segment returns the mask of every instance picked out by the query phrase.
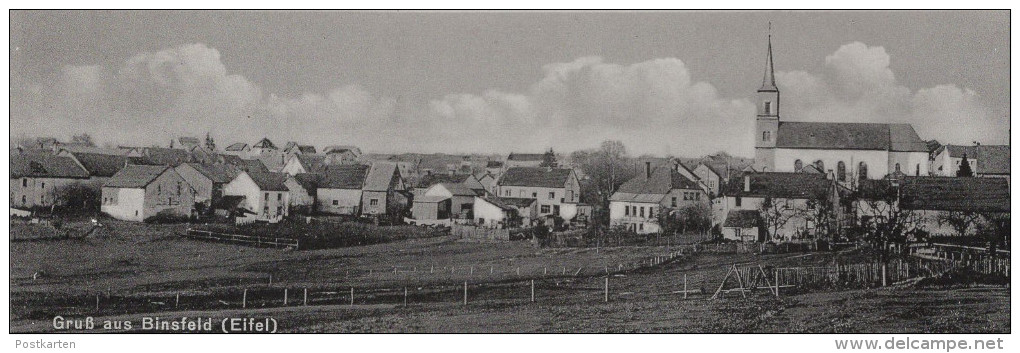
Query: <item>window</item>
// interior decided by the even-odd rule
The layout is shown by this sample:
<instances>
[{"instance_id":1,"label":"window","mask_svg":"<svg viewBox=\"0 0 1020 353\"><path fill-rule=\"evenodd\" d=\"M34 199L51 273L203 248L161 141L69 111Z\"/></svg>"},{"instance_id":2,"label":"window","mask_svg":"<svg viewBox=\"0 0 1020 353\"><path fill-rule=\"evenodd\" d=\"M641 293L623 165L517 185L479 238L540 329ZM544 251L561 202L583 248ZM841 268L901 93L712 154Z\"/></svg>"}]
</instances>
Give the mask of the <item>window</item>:
<instances>
[{"instance_id":1,"label":"window","mask_svg":"<svg viewBox=\"0 0 1020 353\"><path fill-rule=\"evenodd\" d=\"M22 195L21 200L21 204L24 205L27 203L26 196L24 195Z\"/></svg>"},{"instance_id":2,"label":"window","mask_svg":"<svg viewBox=\"0 0 1020 353\"><path fill-rule=\"evenodd\" d=\"M653 207L649 207L649 211L648 218L654 218L654 212L655 208Z\"/></svg>"},{"instance_id":3,"label":"window","mask_svg":"<svg viewBox=\"0 0 1020 353\"><path fill-rule=\"evenodd\" d=\"M625 216L629 216L630 214L630 207L628 206L624 206Z\"/></svg>"},{"instance_id":4,"label":"window","mask_svg":"<svg viewBox=\"0 0 1020 353\"><path fill-rule=\"evenodd\" d=\"M45 184L46 186L45 182L42 182L41 184L41 188L44 189L45 189Z\"/></svg>"},{"instance_id":5,"label":"window","mask_svg":"<svg viewBox=\"0 0 1020 353\"><path fill-rule=\"evenodd\" d=\"M40 204L45 203L45 195L40 195Z\"/></svg>"},{"instance_id":6,"label":"window","mask_svg":"<svg viewBox=\"0 0 1020 353\"><path fill-rule=\"evenodd\" d=\"M771 102L767 101L765 102L764 103L764 110L767 115L771 114Z\"/></svg>"},{"instance_id":7,"label":"window","mask_svg":"<svg viewBox=\"0 0 1020 353\"><path fill-rule=\"evenodd\" d=\"M895 172L899 173L900 171L901 173L901 165L898 163L896 163L895 166Z\"/></svg>"},{"instance_id":8,"label":"window","mask_svg":"<svg viewBox=\"0 0 1020 353\"><path fill-rule=\"evenodd\" d=\"M825 173L824 162L821 160L816 160L814 163L814 165L820 172Z\"/></svg>"},{"instance_id":9,"label":"window","mask_svg":"<svg viewBox=\"0 0 1020 353\"><path fill-rule=\"evenodd\" d=\"M858 167L859 179L867 179L868 177L868 172L867 165L864 161L860 162Z\"/></svg>"},{"instance_id":10,"label":"window","mask_svg":"<svg viewBox=\"0 0 1020 353\"><path fill-rule=\"evenodd\" d=\"M639 223L641 224L638 224L638 229L642 231L643 231L643 223Z\"/></svg>"},{"instance_id":11,"label":"window","mask_svg":"<svg viewBox=\"0 0 1020 353\"><path fill-rule=\"evenodd\" d=\"M541 208L541 213L550 213L550 206L548 205L542 205Z\"/></svg>"},{"instance_id":12,"label":"window","mask_svg":"<svg viewBox=\"0 0 1020 353\"><path fill-rule=\"evenodd\" d=\"M379 200L377 199L370 199L370 206L378 206L379 202Z\"/></svg>"},{"instance_id":13,"label":"window","mask_svg":"<svg viewBox=\"0 0 1020 353\"><path fill-rule=\"evenodd\" d=\"M265 193L264 198L267 202L269 199L269 195L271 194L267 192L268 193Z\"/></svg>"},{"instance_id":14,"label":"window","mask_svg":"<svg viewBox=\"0 0 1020 353\"><path fill-rule=\"evenodd\" d=\"M920 164L916 164L915 167L915 176L920 176Z\"/></svg>"},{"instance_id":15,"label":"window","mask_svg":"<svg viewBox=\"0 0 1020 353\"><path fill-rule=\"evenodd\" d=\"M845 165L843 161L839 161L837 164L837 180L843 182L841 181L846 181L846 169Z\"/></svg>"},{"instance_id":16,"label":"window","mask_svg":"<svg viewBox=\"0 0 1020 353\"><path fill-rule=\"evenodd\" d=\"M176 187L176 193L179 197L180 196L182 191L182 187L181 182L178 181Z\"/></svg>"},{"instance_id":17,"label":"window","mask_svg":"<svg viewBox=\"0 0 1020 353\"><path fill-rule=\"evenodd\" d=\"M555 215L559 215L560 213L560 206L558 205L553 205L553 214Z\"/></svg>"},{"instance_id":18,"label":"window","mask_svg":"<svg viewBox=\"0 0 1020 353\"><path fill-rule=\"evenodd\" d=\"M796 172L800 172L803 167L803 163L800 159L796 159L794 163L794 171Z\"/></svg>"},{"instance_id":19,"label":"window","mask_svg":"<svg viewBox=\"0 0 1020 353\"><path fill-rule=\"evenodd\" d=\"M22 183L22 187L27 187L28 178L24 178Z\"/></svg>"},{"instance_id":20,"label":"window","mask_svg":"<svg viewBox=\"0 0 1020 353\"><path fill-rule=\"evenodd\" d=\"M736 197L735 200L735 206L737 207L741 207L742 200L741 197Z\"/></svg>"},{"instance_id":21,"label":"window","mask_svg":"<svg viewBox=\"0 0 1020 353\"><path fill-rule=\"evenodd\" d=\"M276 213L277 215L281 215L283 214L283 210L282 206L277 206Z\"/></svg>"},{"instance_id":22,"label":"window","mask_svg":"<svg viewBox=\"0 0 1020 353\"><path fill-rule=\"evenodd\" d=\"M532 194L532 198L537 198L537 192L533 192Z\"/></svg>"},{"instance_id":23,"label":"window","mask_svg":"<svg viewBox=\"0 0 1020 353\"><path fill-rule=\"evenodd\" d=\"M640 208L640 215L638 216L643 217L644 217L645 213L645 207L643 206L641 207Z\"/></svg>"},{"instance_id":24,"label":"window","mask_svg":"<svg viewBox=\"0 0 1020 353\"><path fill-rule=\"evenodd\" d=\"M769 141L769 131L763 131L762 134L762 141Z\"/></svg>"},{"instance_id":25,"label":"window","mask_svg":"<svg viewBox=\"0 0 1020 353\"><path fill-rule=\"evenodd\" d=\"M338 206L338 200L332 200L332 205L334 206Z\"/></svg>"},{"instance_id":26,"label":"window","mask_svg":"<svg viewBox=\"0 0 1020 353\"><path fill-rule=\"evenodd\" d=\"M555 192L549 192L549 199L555 199Z\"/></svg>"},{"instance_id":27,"label":"window","mask_svg":"<svg viewBox=\"0 0 1020 353\"><path fill-rule=\"evenodd\" d=\"M676 207L678 206L678 202L677 197L673 196L671 200L671 207Z\"/></svg>"},{"instance_id":28,"label":"window","mask_svg":"<svg viewBox=\"0 0 1020 353\"><path fill-rule=\"evenodd\" d=\"M278 195L277 199L278 201L282 201L282 193L277 193L277 197Z\"/></svg>"},{"instance_id":29,"label":"window","mask_svg":"<svg viewBox=\"0 0 1020 353\"><path fill-rule=\"evenodd\" d=\"M507 189L509 190L505 190L504 194L506 195L504 196L510 197L511 195L511 190Z\"/></svg>"},{"instance_id":30,"label":"window","mask_svg":"<svg viewBox=\"0 0 1020 353\"><path fill-rule=\"evenodd\" d=\"M158 184L157 187L157 194L160 195L162 194L161 188L161 184Z\"/></svg>"}]
</instances>

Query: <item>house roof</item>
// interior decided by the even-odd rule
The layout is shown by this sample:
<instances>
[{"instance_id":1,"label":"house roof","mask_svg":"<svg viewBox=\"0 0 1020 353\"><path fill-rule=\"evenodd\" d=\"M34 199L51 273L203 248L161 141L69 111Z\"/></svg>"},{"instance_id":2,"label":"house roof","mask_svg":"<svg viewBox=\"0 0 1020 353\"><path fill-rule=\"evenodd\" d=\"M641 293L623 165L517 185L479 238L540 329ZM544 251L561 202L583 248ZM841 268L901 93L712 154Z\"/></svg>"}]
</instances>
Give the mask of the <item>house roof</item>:
<instances>
[{"instance_id":1,"label":"house roof","mask_svg":"<svg viewBox=\"0 0 1020 353\"><path fill-rule=\"evenodd\" d=\"M373 162L365 178L363 190L370 191L388 191L395 174L397 175L396 164L387 162Z\"/></svg>"},{"instance_id":2,"label":"house roof","mask_svg":"<svg viewBox=\"0 0 1020 353\"><path fill-rule=\"evenodd\" d=\"M241 169L247 172L269 173L270 172L268 168L261 160L257 159L239 159L235 165Z\"/></svg>"},{"instance_id":3,"label":"house roof","mask_svg":"<svg viewBox=\"0 0 1020 353\"><path fill-rule=\"evenodd\" d=\"M90 153L70 152L85 168L91 176L100 177L111 177L119 171L127 164L149 164L144 158L94 153Z\"/></svg>"},{"instance_id":4,"label":"house roof","mask_svg":"<svg viewBox=\"0 0 1020 353\"><path fill-rule=\"evenodd\" d=\"M308 173L299 173L294 175L295 180L307 191L311 194L313 192L318 188L319 183L322 176L320 174Z\"/></svg>"},{"instance_id":5,"label":"house roof","mask_svg":"<svg viewBox=\"0 0 1020 353\"><path fill-rule=\"evenodd\" d=\"M171 167L164 165L127 165L113 176L103 185L104 187L125 188L144 188Z\"/></svg>"},{"instance_id":6,"label":"house roof","mask_svg":"<svg viewBox=\"0 0 1020 353\"><path fill-rule=\"evenodd\" d=\"M467 187L466 185L457 183L442 183L438 184L441 185L453 195L458 196L478 196L478 193L474 190Z\"/></svg>"},{"instance_id":7,"label":"house roof","mask_svg":"<svg viewBox=\"0 0 1020 353\"><path fill-rule=\"evenodd\" d=\"M413 202L417 203L421 202L422 203L436 203L444 201L451 198L445 196L431 195L421 195L423 196L418 196L414 198Z\"/></svg>"},{"instance_id":8,"label":"house roof","mask_svg":"<svg viewBox=\"0 0 1020 353\"><path fill-rule=\"evenodd\" d=\"M322 167L325 164L326 156L322 155L310 154L306 154L302 153L294 156L297 160L303 167L306 171L311 172Z\"/></svg>"},{"instance_id":9,"label":"house roof","mask_svg":"<svg viewBox=\"0 0 1020 353\"><path fill-rule=\"evenodd\" d=\"M781 148L843 149L903 151L912 152L927 152L927 144L919 138L912 126L908 124L848 123L808 122L780 122L777 134L776 147Z\"/></svg>"},{"instance_id":10,"label":"house roof","mask_svg":"<svg viewBox=\"0 0 1020 353\"><path fill-rule=\"evenodd\" d=\"M186 165L193 168L200 173L208 178L215 183L228 183L234 179L240 172L238 167L228 164L215 164L193 163L186 163Z\"/></svg>"},{"instance_id":11,"label":"house roof","mask_svg":"<svg viewBox=\"0 0 1020 353\"><path fill-rule=\"evenodd\" d=\"M83 168L70 157L58 156L47 153L21 153L21 154L10 154L10 178L33 177L66 178L89 178L89 172Z\"/></svg>"},{"instance_id":12,"label":"house roof","mask_svg":"<svg viewBox=\"0 0 1020 353\"><path fill-rule=\"evenodd\" d=\"M692 181L674 169L665 164L653 170L650 177L646 177L644 171L638 176L627 181L618 188L617 192L628 194L653 194L661 196L668 193L672 190L679 189L702 190L696 182Z\"/></svg>"},{"instance_id":13,"label":"house roof","mask_svg":"<svg viewBox=\"0 0 1020 353\"><path fill-rule=\"evenodd\" d=\"M500 178L497 184L503 186L525 186L555 188L563 188L571 174L571 169L563 168L529 167L513 167L506 170Z\"/></svg>"},{"instance_id":14,"label":"house roof","mask_svg":"<svg viewBox=\"0 0 1020 353\"><path fill-rule=\"evenodd\" d=\"M1010 174L1010 150L1008 145L979 145L976 149L976 154L974 158L977 159L975 172L981 174Z\"/></svg>"},{"instance_id":15,"label":"house roof","mask_svg":"<svg viewBox=\"0 0 1020 353\"><path fill-rule=\"evenodd\" d=\"M507 158L507 160L520 161L544 161L545 155L541 153L536 154L534 153L510 153Z\"/></svg>"},{"instance_id":16,"label":"house roof","mask_svg":"<svg viewBox=\"0 0 1020 353\"><path fill-rule=\"evenodd\" d=\"M1010 212L1010 194L1008 181L1002 178L950 177L905 177L902 181L902 185L900 205L905 209L951 211L988 212Z\"/></svg>"},{"instance_id":17,"label":"house roof","mask_svg":"<svg viewBox=\"0 0 1020 353\"><path fill-rule=\"evenodd\" d=\"M192 155L188 151L181 149L176 149L157 147L148 147L143 149L143 153L147 160L154 164L174 166L193 161Z\"/></svg>"},{"instance_id":18,"label":"house roof","mask_svg":"<svg viewBox=\"0 0 1020 353\"><path fill-rule=\"evenodd\" d=\"M361 151L359 147L348 145L331 145L333 146L328 146L323 149L324 153L341 153L347 151L349 151L359 156L361 155Z\"/></svg>"},{"instance_id":19,"label":"house roof","mask_svg":"<svg viewBox=\"0 0 1020 353\"><path fill-rule=\"evenodd\" d=\"M264 137L252 146L254 148L274 149L278 149L277 148L269 139Z\"/></svg>"},{"instance_id":20,"label":"house roof","mask_svg":"<svg viewBox=\"0 0 1020 353\"><path fill-rule=\"evenodd\" d=\"M665 196L665 194L647 193L635 193L621 192L617 191L610 197L610 201L632 202L641 203L660 203Z\"/></svg>"},{"instance_id":21,"label":"house roof","mask_svg":"<svg viewBox=\"0 0 1020 353\"><path fill-rule=\"evenodd\" d=\"M758 210L730 210L722 227L751 228L758 227L760 223L760 216Z\"/></svg>"},{"instance_id":22,"label":"house roof","mask_svg":"<svg viewBox=\"0 0 1020 353\"><path fill-rule=\"evenodd\" d=\"M503 210L507 211L511 211L515 210L515 208L498 197L488 196L490 197L479 197L479 199L483 200Z\"/></svg>"},{"instance_id":23,"label":"house roof","mask_svg":"<svg viewBox=\"0 0 1020 353\"><path fill-rule=\"evenodd\" d=\"M247 144L242 142L238 142L230 145L225 148L225 151L244 151L248 146Z\"/></svg>"},{"instance_id":24,"label":"house roof","mask_svg":"<svg viewBox=\"0 0 1020 353\"><path fill-rule=\"evenodd\" d=\"M315 173L321 175L318 182L318 188L337 189L361 189L365 183L365 179L369 172L370 166L364 165L333 165L326 166Z\"/></svg>"},{"instance_id":25,"label":"house roof","mask_svg":"<svg viewBox=\"0 0 1020 353\"><path fill-rule=\"evenodd\" d=\"M742 177L732 178L721 194L728 196L765 197L795 199L825 199L830 182L824 175L811 173L790 173L768 172L763 173L749 172ZM744 191L744 177L750 178L750 191Z\"/></svg>"},{"instance_id":26,"label":"house roof","mask_svg":"<svg viewBox=\"0 0 1020 353\"><path fill-rule=\"evenodd\" d=\"M285 184L288 174L272 172L248 172L248 174L262 191L289 191Z\"/></svg>"},{"instance_id":27,"label":"house roof","mask_svg":"<svg viewBox=\"0 0 1020 353\"><path fill-rule=\"evenodd\" d=\"M422 188L427 188L440 183L462 183L466 181L471 175L467 174L427 174L421 177L417 187Z\"/></svg>"},{"instance_id":28,"label":"house roof","mask_svg":"<svg viewBox=\"0 0 1020 353\"><path fill-rule=\"evenodd\" d=\"M897 195L897 191L890 180L886 179L880 179L876 180L868 179L863 179L858 181L858 183L855 198L863 200L894 200Z\"/></svg>"}]
</instances>

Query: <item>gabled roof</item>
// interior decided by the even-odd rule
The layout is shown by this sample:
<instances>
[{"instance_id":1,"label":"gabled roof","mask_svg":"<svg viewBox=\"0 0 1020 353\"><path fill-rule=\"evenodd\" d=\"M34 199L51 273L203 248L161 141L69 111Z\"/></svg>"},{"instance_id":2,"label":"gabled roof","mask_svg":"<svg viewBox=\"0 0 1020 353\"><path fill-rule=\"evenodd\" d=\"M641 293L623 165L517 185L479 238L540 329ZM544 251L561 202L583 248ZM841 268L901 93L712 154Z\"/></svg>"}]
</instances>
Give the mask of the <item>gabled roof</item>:
<instances>
[{"instance_id":1,"label":"gabled roof","mask_svg":"<svg viewBox=\"0 0 1020 353\"><path fill-rule=\"evenodd\" d=\"M489 196L481 197L480 195L479 198L506 211L515 211L517 208L528 207L538 201L536 199L524 198L512 198Z\"/></svg>"},{"instance_id":2,"label":"gabled roof","mask_svg":"<svg viewBox=\"0 0 1020 353\"><path fill-rule=\"evenodd\" d=\"M529 167L513 167L508 169L500 178L497 184L501 186L524 186L554 188L563 188L571 174L571 169L563 168Z\"/></svg>"},{"instance_id":3,"label":"gabled roof","mask_svg":"<svg viewBox=\"0 0 1020 353\"><path fill-rule=\"evenodd\" d=\"M302 153L294 156L304 169L309 172L312 172L320 168L325 164L326 156L323 155L307 154Z\"/></svg>"},{"instance_id":4,"label":"gabled roof","mask_svg":"<svg viewBox=\"0 0 1020 353\"><path fill-rule=\"evenodd\" d=\"M260 140L251 147L255 148L273 149L277 149L277 148L268 138L263 138Z\"/></svg>"},{"instance_id":5,"label":"gabled roof","mask_svg":"<svg viewBox=\"0 0 1020 353\"><path fill-rule=\"evenodd\" d=\"M98 177L111 177L119 171L127 164L149 164L143 158L104 154L92 153L68 152L84 166L91 176Z\"/></svg>"},{"instance_id":6,"label":"gabled roof","mask_svg":"<svg viewBox=\"0 0 1020 353\"><path fill-rule=\"evenodd\" d=\"M144 188L171 167L164 165L127 165L108 180L102 187L127 188Z\"/></svg>"},{"instance_id":7,"label":"gabled roof","mask_svg":"<svg viewBox=\"0 0 1020 353\"><path fill-rule=\"evenodd\" d=\"M299 173L294 175L295 180L307 191L311 194L318 188L319 183L322 176L318 174L310 173Z\"/></svg>"},{"instance_id":8,"label":"gabled roof","mask_svg":"<svg viewBox=\"0 0 1020 353\"><path fill-rule=\"evenodd\" d=\"M417 187L420 188L427 188L440 183L463 183L472 175L466 174L427 174L421 177Z\"/></svg>"},{"instance_id":9,"label":"gabled roof","mask_svg":"<svg viewBox=\"0 0 1020 353\"><path fill-rule=\"evenodd\" d=\"M760 221L760 213L756 210L730 210L722 227L750 228L759 227Z\"/></svg>"},{"instance_id":10,"label":"gabled roof","mask_svg":"<svg viewBox=\"0 0 1020 353\"><path fill-rule=\"evenodd\" d=\"M987 212L1010 212L1010 198L1009 183L1003 178L953 177L906 177L901 181L902 187L900 204L903 209L950 211Z\"/></svg>"},{"instance_id":11,"label":"gabled roof","mask_svg":"<svg viewBox=\"0 0 1020 353\"><path fill-rule=\"evenodd\" d=\"M830 181L826 179L825 175L809 173L790 173L768 172L763 173L749 172L740 177L731 179L722 192L726 196L763 197L794 199L822 199L826 198ZM744 191L744 178L750 178L750 191Z\"/></svg>"},{"instance_id":12,"label":"gabled roof","mask_svg":"<svg viewBox=\"0 0 1020 353\"><path fill-rule=\"evenodd\" d=\"M70 178L81 179L90 177L88 171L84 169L70 157L58 156L47 153L21 153L21 154L10 154L10 178L33 177L62 178Z\"/></svg>"},{"instance_id":13,"label":"gabled roof","mask_svg":"<svg viewBox=\"0 0 1020 353\"><path fill-rule=\"evenodd\" d=\"M536 154L534 153L510 153L507 158L507 160L518 161L544 161L545 155L541 153Z\"/></svg>"},{"instance_id":14,"label":"gabled roof","mask_svg":"<svg viewBox=\"0 0 1020 353\"><path fill-rule=\"evenodd\" d=\"M365 179L363 190L370 191L388 191L395 175L399 176L397 171L396 164L385 162L373 162Z\"/></svg>"},{"instance_id":15,"label":"gabled roof","mask_svg":"<svg viewBox=\"0 0 1020 353\"><path fill-rule=\"evenodd\" d=\"M228 183L234 179L240 173L240 169L238 167L228 164L214 164L192 163L186 163L186 165L194 169L215 183Z\"/></svg>"},{"instance_id":16,"label":"gabled roof","mask_svg":"<svg viewBox=\"0 0 1020 353\"><path fill-rule=\"evenodd\" d=\"M444 201L450 199L449 197L436 195L422 195L414 198L413 202L418 203L436 203Z\"/></svg>"},{"instance_id":17,"label":"gabled roof","mask_svg":"<svg viewBox=\"0 0 1020 353\"><path fill-rule=\"evenodd\" d=\"M675 189L702 190L698 184L684 176L680 173L667 165L662 165L652 171L650 178L645 176L643 170L640 175L626 182L619 187L616 192L634 194L647 194L664 195Z\"/></svg>"},{"instance_id":18,"label":"gabled roof","mask_svg":"<svg viewBox=\"0 0 1020 353\"><path fill-rule=\"evenodd\" d=\"M288 174L271 172L248 172L248 174L251 178L254 181L261 191L289 191L285 184Z\"/></svg>"},{"instance_id":19,"label":"gabled roof","mask_svg":"<svg viewBox=\"0 0 1020 353\"><path fill-rule=\"evenodd\" d=\"M324 153L328 154L329 153L341 153L347 151L349 151L358 156L362 155L360 148L355 146L347 145L331 145L333 146L328 146L323 149Z\"/></svg>"},{"instance_id":20,"label":"gabled roof","mask_svg":"<svg viewBox=\"0 0 1020 353\"><path fill-rule=\"evenodd\" d=\"M441 183L436 185L441 185L453 195L456 196L478 196L478 193L474 190L467 187L466 185L457 183Z\"/></svg>"},{"instance_id":21,"label":"gabled roof","mask_svg":"<svg viewBox=\"0 0 1020 353\"><path fill-rule=\"evenodd\" d=\"M182 149L176 149L157 147L148 147L143 149L143 153L147 160L153 164L174 166L193 161L191 154L187 151Z\"/></svg>"},{"instance_id":22,"label":"gabled roof","mask_svg":"<svg viewBox=\"0 0 1020 353\"><path fill-rule=\"evenodd\" d=\"M370 166L364 165L333 165L326 166L316 173L321 175L318 186L319 188L334 189L362 189L365 183L366 177L369 172Z\"/></svg>"},{"instance_id":23,"label":"gabled roof","mask_svg":"<svg viewBox=\"0 0 1020 353\"><path fill-rule=\"evenodd\" d=\"M270 172L268 168L261 160L257 159L239 159L235 165L244 171L249 172L269 173Z\"/></svg>"},{"instance_id":24,"label":"gabled roof","mask_svg":"<svg viewBox=\"0 0 1020 353\"><path fill-rule=\"evenodd\" d=\"M243 151L249 148L247 144L242 142L238 142L230 145L225 148L225 151Z\"/></svg>"},{"instance_id":25,"label":"gabled roof","mask_svg":"<svg viewBox=\"0 0 1020 353\"><path fill-rule=\"evenodd\" d=\"M784 121L779 123L776 144L777 148L841 149L874 150L904 151L911 152L927 152L927 144L919 138L912 126L908 124L850 123L804 122L788 122Z\"/></svg>"}]
</instances>

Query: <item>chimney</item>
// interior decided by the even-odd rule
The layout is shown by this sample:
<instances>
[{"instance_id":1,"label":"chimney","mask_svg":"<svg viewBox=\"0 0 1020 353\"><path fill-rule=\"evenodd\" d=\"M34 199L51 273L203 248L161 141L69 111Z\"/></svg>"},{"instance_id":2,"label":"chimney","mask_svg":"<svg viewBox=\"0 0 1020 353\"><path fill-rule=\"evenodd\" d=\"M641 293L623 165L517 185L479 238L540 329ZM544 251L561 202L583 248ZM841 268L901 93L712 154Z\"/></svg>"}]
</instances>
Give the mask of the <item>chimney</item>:
<instances>
[{"instance_id":1,"label":"chimney","mask_svg":"<svg viewBox=\"0 0 1020 353\"><path fill-rule=\"evenodd\" d=\"M750 176L746 174L744 176L744 189L743 187L744 192L750 192Z\"/></svg>"},{"instance_id":2,"label":"chimney","mask_svg":"<svg viewBox=\"0 0 1020 353\"><path fill-rule=\"evenodd\" d=\"M651 163L650 161L646 161L645 164L645 174L647 179L650 179L651 175Z\"/></svg>"}]
</instances>

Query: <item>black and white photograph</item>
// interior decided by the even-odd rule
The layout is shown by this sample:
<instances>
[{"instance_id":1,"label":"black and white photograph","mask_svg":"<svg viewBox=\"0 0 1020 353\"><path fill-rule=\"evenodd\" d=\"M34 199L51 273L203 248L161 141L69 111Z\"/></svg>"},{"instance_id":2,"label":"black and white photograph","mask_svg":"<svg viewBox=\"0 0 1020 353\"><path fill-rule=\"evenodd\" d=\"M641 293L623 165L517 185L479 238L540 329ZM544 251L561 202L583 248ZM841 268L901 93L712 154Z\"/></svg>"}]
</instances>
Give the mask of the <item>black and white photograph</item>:
<instances>
[{"instance_id":1,"label":"black and white photograph","mask_svg":"<svg viewBox=\"0 0 1020 353\"><path fill-rule=\"evenodd\" d=\"M159 342L190 341L185 334L275 334L658 333L684 351L683 340L716 340L711 350L754 349L754 340L786 341L784 351L1010 349L1011 309L1010 164L1011 10L9 10L9 17L9 340L16 348L85 349L84 340L116 341L122 333L153 334ZM490 350L476 340L445 351ZM641 335L612 336L639 347ZM809 339L825 338L800 347L788 333ZM281 335L274 341L295 343L304 337ZM449 345L458 336L437 335Z\"/></svg>"}]
</instances>

